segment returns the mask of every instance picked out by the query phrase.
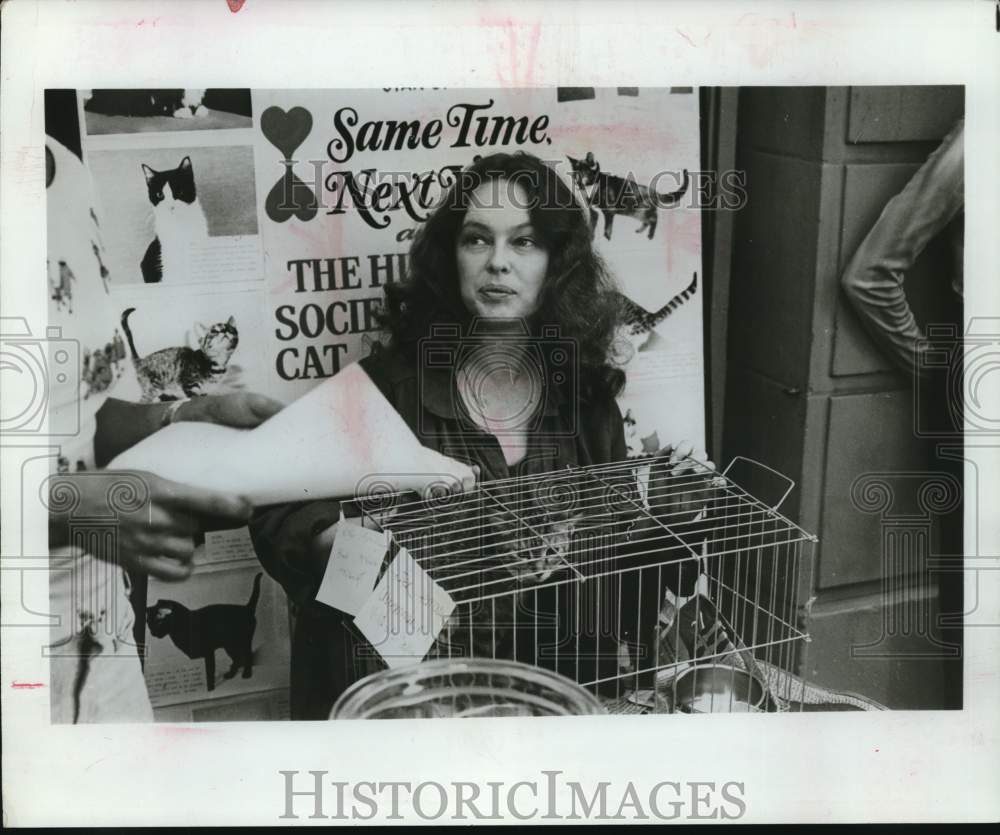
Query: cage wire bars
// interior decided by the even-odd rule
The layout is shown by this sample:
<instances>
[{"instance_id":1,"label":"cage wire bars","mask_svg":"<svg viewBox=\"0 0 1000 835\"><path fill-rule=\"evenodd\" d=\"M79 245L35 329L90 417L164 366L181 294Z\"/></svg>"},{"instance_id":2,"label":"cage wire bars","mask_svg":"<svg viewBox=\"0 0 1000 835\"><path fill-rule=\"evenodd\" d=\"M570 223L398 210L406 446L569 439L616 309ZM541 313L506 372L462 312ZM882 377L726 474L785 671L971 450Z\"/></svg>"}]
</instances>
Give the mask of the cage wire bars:
<instances>
[{"instance_id":1,"label":"cage wire bars","mask_svg":"<svg viewBox=\"0 0 1000 835\"><path fill-rule=\"evenodd\" d=\"M796 649L807 637L799 597L810 585L799 574L811 568L815 538L777 511L793 483L763 465L738 457L721 473L697 460L686 458L683 473L662 457L644 456L610 464L570 467L564 470L483 483L463 495L433 490L424 498L392 492L386 485L369 484L358 500L366 523L389 531L390 546L382 573L403 547L428 577L446 591L456 606L425 658L489 658L523 662L564 675L597 696L612 712L781 712L796 702ZM771 474L789 483L779 501L769 505L740 486L730 474L735 463ZM389 620L389 629L431 629L428 613L413 611ZM402 608L414 607L414 589L398 588ZM378 655L369 651L367 659L353 658L358 673Z\"/></svg>"}]
</instances>

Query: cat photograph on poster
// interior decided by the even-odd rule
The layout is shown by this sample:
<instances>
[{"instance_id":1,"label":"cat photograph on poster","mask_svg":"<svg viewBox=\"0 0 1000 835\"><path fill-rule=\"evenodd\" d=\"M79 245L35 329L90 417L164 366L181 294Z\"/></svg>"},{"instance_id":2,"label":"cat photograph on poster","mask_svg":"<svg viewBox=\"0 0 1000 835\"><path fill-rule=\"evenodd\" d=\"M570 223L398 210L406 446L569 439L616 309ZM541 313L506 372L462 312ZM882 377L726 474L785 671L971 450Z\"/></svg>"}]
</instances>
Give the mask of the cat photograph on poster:
<instances>
[{"instance_id":1,"label":"cat photograph on poster","mask_svg":"<svg viewBox=\"0 0 1000 835\"><path fill-rule=\"evenodd\" d=\"M180 584L151 580L144 612L146 653L145 676L154 708L206 699L273 690L286 684L288 658L287 637L284 632L288 610L273 581L264 574L254 560L239 567L198 572L196 580Z\"/></svg>"},{"instance_id":2,"label":"cat photograph on poster","mask_svg":"<svg viewBox=\"0 0 1000 835\"><path fill-rule=\"evenodd\" d=\"M160 598L146 610L146 620L151 637L161 639L168 638L189 659L203 659L205 664L206 688L210 693L216 686L216 673L215 656L217 650L222 649L230 661L230 667L222 676L223 680L233 679L239 672L245 680L253 676L253 639L257 624L256 610L259 599L262 573L258 572L255 576L249 598L245 604L214 603L193 610L172 599Z\"/></svg>"},{"instance_id":3,"label":"cat photograph on poster","mask_svg":"<svg viewBox=\"0 0 1000 835\"><path fill-rule=\"evenodd\" d=\"M252 148L247 145L90 151L89 162L109 222L105 231L112 272L117 283L172 284L226 280L255 280L260 277L258 231Z\"/></svg>"},{"instance_id":4,"label":"cat photograph on poster","mask_svg":"<svg viewBox=\"0 0 1000 835\"><path fill-rule=\"evenodd\" d=\"M91 136L110 134L251 128L251 98L249 89L179 89L97 89L81 91L86 131Z\"/></svg>"},{"instance_id":5,"label":"cat photograph on poster","mask_svg":"<svg viewBox=\"0 0 1000 835\"><path fill-rule=\"evenodd\" d=\"M662 438L699 434L704 419L697 394L701 386L697 345L701 345L703 292L699 157L696 135L681 127L698 118L698 100L692 87L560 87L556 88L552 132L558 143L559 166L589 219L594 246L614 272L619 288L619 323L613 342L614 359L628 374L628 384L619 399L629 456L636 457L658 449ZM671 115L649 122L651 112Z\"/></svg>"},{"instance_id":6,"label":"cat photograph on poster","mask_svg":"<svg viewBox=\"0 0 1000 835\"><path fill-rule=\"evenodd\" d=\"M122 312L121 323L127 339L136 376L141 392L140 402L171 401L214 393L221 388L231 373L238 374L240 369L229 364L239 342L239 333L234 317L230 315L224 322L216 322L207 327L199 322L194 323L195 348L185 345L163 348L143 356L139 355L128 319L136 308L131 307ZM237 387L230 379L230 387Z\"/></svg>"},{"instance_id":7,"label":"cat photograph on poster","mask_svg":"<svg viewBox=\"0 0 1000 835\"><path fill-rule=\"evenodd\" d=\"M189 295L183 298L175 297L171 306L160 304L136 288L135 292L122 292L115 299L122 343L120 361L125 370L121 384L122 398L147 403L173 401L261 388L265 383L266 369L260 343L254 338L262 329L259 295L252 292Z\"/></svg>"}]
</instances>

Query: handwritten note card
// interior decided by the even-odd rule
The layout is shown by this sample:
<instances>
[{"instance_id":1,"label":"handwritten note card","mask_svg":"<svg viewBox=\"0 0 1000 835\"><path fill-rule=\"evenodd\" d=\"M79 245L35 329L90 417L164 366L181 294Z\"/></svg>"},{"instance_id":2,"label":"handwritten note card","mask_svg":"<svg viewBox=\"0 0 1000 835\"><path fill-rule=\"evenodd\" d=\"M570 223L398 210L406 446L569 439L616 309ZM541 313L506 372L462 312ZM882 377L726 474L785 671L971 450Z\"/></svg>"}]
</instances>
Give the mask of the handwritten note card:
<instances>
[{"instance_id":1,"label":"handwritten note card","mask_svg":"<svg viewBox=\"0 0 1000 835\"><path fill-rule=\"evenodd\" d=\"M231 530L209 531L205 532L205 540L203 562L208 563L220 563L251 559L257 560L248 527Z\"/></svg>"},{"instance_id":2,"label":"handwritten note card","mask_svg":"<svg viewBox=\"0 0 1000 835\"><path fill-rule=\"evenodd\" d=\"M434 643L454 609L456 604L447 592L432 579L410 555L405 548L401 548L377 586L355 618L355 624L390 667L401 667L421 661Z\"/></svg>"},{"instance_id":3,"label":"handwritten note card","mask_svg":"<svg viewBox=\"0 0 1000 835\"><path fill-rule=\"evenodd\" d=\"M316 597L318 601L352 615L356 615L365 601L370 597L388 547L386 534L342 520L338 525L325 573Z\"/></svg>"}]
</instances>

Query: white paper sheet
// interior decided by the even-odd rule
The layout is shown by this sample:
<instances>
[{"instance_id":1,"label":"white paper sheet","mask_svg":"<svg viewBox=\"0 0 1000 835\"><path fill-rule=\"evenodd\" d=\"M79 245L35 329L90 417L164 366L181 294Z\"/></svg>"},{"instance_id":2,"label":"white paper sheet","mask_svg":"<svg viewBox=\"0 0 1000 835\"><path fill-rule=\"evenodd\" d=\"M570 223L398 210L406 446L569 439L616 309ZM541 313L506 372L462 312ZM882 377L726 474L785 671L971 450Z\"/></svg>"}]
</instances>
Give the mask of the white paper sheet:
<instances>
[{"instance_id":1,"label":"white paper sheet","mask_svg":"<svg viewBox=\"0 0 1000 835\"><path fill-rule=\"evenodd\" d=\"M243 495L257 505L356 495L358 489L375 482L396 490L420 490L432 483L453 483L461 477L461 465L421 445L411 430L359 365L353 364L314 389L253 430L239 430L207 423L179 422L153 434L114 459L108 468L146 470L176 482Z\"/></svg>"},{"instance_id":2,"label":"white paper sheet","mask_svg":"<svg viewBox=\"0 0 1000 835\"><path fill-rule=\"evenodd\" d=\"M342 519L338 525L325 573L316 596L318 601L354 616L371 595L388 547L388 537L386 533L375 531Z\"/></svg>"},{"instance_id":3,"label":"white paper sheet","mask_svg":"<svg viewBox=\"0 0 1000 835\"><path fill-rule=\"evenodd\" d=\"M429 576L409 554L405 548L401 548L372 594L365 602L353 622L391 668L407 666L421 661L435 642L456 605L448 593Z\"/></svg>"}]
</instances>

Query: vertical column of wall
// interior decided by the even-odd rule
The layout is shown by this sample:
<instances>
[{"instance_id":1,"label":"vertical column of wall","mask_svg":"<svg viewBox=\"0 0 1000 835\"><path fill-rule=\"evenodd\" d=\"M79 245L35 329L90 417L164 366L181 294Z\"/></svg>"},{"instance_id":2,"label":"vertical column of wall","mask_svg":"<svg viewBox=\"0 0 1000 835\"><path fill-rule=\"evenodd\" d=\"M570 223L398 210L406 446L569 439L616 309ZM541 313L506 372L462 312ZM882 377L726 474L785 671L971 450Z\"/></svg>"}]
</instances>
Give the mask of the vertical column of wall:
<instances>
[{"instance_id":1,"label":"vertical column of wall","mask_svg":"<svg viewBox=\"0 0 1000 835\"><path fill-rule=\"evenodd\" d=\"M884 558L886 525L896 523L858 505L851 488L859 478L875 473L936 476L927 441L916 434L911 380L896 372L867 336L840 291L840 276L846 263L891 196L898 192L962 111L961 88L798 88L743 88L740 95L737 164L747 171L748 206L736 218L730 317L724 457L748 454L786 473L799 484L782 510L820 537L810 583L804 578L799 599L812 601L809 626L814 639L799 660L799 672L832 688L857 691L895 707L943 707L946 656L918 652L932 638L912 631L886 631L886 624L909 623L908 606L933 623L937 615L937 587L924 567L908 560L887 567ZM931 244L906 282L919 321L932 321L948 288L949 260L943 246ZM939 508L927 517L927 552L936 553L939 515L950 510ZM893 501L912 504L921 487L910 477ZM880 641L881 653L858 654L857 649Z\"/></svg>"}]
</instances>

